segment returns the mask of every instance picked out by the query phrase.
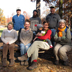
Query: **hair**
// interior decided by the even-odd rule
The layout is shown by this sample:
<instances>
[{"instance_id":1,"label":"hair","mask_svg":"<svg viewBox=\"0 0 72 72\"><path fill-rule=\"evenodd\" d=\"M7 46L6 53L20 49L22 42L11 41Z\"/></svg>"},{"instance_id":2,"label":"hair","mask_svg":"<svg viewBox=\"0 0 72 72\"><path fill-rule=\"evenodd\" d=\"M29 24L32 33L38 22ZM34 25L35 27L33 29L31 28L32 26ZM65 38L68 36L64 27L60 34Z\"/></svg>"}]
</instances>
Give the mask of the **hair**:
<instances>
[{"instance_id":1,"label":"hair","mask_svg":"<svg viewBox=\"0 0 72 72\"><path fill-rule=\"evenodd\" d=\"M28 19L26 19L25 22L29 22L30 25L30 20Z\"/></svg>"},{"instance_id":2,"label":"hair","mask_svg":"<svg viewBox=\"0 0 72 72\"><path fill-rule=\"evenodd\" d=\"M59 22L60 23L61 22L65 23L66 26L66 21L64 19L60 19Z\"/></svg>"},{"instance_id":3,"label":"hair","mask_svg":"<svg viewBox=\"0 0 72 72\"><path fill-rule=\"evenodd\" d=\"M33 17L35 17L39 17L38 12L38 11L37 10L33 10ZM37 12L36 16L34 14L34 12Z\"/></svg>"},{"instance_id":4,"label":"hair","mask_svg":"<svg viewBox=\"0 0 72 72\"><path fill-rule=\"evenodd\" d=\"M49 27L49 22L45 20L44 22L43 20L43 26L46 22L47 23Z\"/></svg>"},{"instance_id":5,"label":"hair","mask_svg":"<svg viewBox=\"0 0 72 72\"><path fill-rule=\"evenodd\" d=\"M10 23L13 27L13 22L9 22L7 25L7 28Z\"/></svg>"}]
</instances>

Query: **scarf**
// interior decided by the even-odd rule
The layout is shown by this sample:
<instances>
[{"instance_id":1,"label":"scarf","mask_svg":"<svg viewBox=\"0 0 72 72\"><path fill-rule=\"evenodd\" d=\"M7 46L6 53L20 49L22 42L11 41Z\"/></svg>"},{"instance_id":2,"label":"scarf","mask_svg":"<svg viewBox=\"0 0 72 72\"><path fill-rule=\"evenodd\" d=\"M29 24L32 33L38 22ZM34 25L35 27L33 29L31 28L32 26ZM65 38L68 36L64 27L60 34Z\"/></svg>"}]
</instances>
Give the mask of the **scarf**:
<instances>
[{"instance_id":1,"label":"scarf","mask_svg":"<svg viewBox=\"0 0 72 72\"><path fill-rule=\"evenodd\" d=\"M65 27L61 29L62 28L58 28L59 33L58 31L58 37L62 37L63 36L62 31L64 31L66 29L66 25Z\"/></svg>"}]
</instances>

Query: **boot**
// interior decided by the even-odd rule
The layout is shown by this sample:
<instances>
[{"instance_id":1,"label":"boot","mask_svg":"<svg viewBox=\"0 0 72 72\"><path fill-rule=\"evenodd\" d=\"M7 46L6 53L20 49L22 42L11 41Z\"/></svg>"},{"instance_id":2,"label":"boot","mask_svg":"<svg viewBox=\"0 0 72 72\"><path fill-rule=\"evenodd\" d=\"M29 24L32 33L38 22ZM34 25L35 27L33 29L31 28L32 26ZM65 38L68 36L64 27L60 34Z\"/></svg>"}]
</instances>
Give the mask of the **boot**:
<instances>
[{"instance_id":1,"label":"boot","mask_svg":"<svg viewBox=\"0 0 72 72\"><path fill-rule=\"evenodd\" d=\"M11 59L10 62L9 66L14 66L14 59Z\"/></svg>"},{"instance_id":2,"label":"boot","mask_svg":"<svg viewBox=\"0 0 72 72\"><path fill-rule=\"evenodd\" d=\"M29 70L33 70L33 69L37 68L37 62L32 62L32 65L28 67Z\"/></svg>"},{"instance_id":3,"label":"boot","mask_svg":"<svg viewBox=\"0 0 72 72\"><path fill-rule=\"evenodd\" d=\"M23 61L28 59L27 55L26 54L22 55L24 56L18 57L18 60Z\"/></svg>"},{"instance_id":4,"label":"boot","mask_svg":"<svg viewBox=\"0 0 72 72\"><path fill-rule=\"evenodd\" d=\"M64 65L66 66L70 65L68 63L68 60L66 60L65 62L64 60Z\"/></svg>"},{"instance_id":5,"label":"boot","mask_svg":"<svg viewBox=\"0 0 72 72\"><path fill-rule=\"evenodd\" d=\"M28 61L26 60L24 63L25 67L26 66L28 65Z\"/></svg>"},{"instance_id":6,"label":"boot","mask_svg":"<svg viewBox=\"0 0 72 72\"><path fill-rule=\"evenodd\" d=\"M24 65L24 61L21 61L21 65L23 66Z\"/></svg>"},{"instance_id":7,"label":"boot","mask_svg":"<svg viewBox=\"0 0 72 72\"><path fill-rule=\"evenodd\" d=\"M7 66L7 59L5 58L3 58L3 66Z\"/></svg>"},{"instance_id":8,"label":"boot","mask_svg":"<svg viewBox=\"0 0 72 72\"><path fill-rule=\"evenodd\" d=\"M55 63L55 65L58 65L59 64L59 60L56 60Z\"/></svg>"}]
</instances>

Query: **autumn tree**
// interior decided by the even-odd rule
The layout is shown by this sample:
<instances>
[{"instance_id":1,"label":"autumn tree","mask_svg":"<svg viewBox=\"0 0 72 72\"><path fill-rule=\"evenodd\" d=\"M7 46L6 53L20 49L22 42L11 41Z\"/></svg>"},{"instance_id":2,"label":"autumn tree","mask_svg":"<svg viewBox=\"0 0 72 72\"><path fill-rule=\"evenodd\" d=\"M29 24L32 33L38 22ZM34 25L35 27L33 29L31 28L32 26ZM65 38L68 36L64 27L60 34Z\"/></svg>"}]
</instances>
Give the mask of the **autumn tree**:
<instances>
[{"instance_id":1,"label":"autumn tree","mask_svg":"<svg viewBox=\"0 0 72 72\"><path fill-rule=\"evenodd\" d=\"M0 7L0 25L6 25L6 19L4 15L3 16L3 11Z\"/></svg>"}]
</instances>

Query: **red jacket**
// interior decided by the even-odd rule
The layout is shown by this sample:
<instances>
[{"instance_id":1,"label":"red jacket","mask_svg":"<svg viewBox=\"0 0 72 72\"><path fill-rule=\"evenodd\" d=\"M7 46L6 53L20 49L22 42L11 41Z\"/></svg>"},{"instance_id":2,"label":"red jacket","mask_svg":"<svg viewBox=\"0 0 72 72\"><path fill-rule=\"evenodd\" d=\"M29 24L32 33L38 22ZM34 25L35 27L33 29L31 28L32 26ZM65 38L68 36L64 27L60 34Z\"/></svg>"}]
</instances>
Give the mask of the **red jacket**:
<instances>
[{"instance_id":1,"label":"red jacket","mask_svg":"<svg viewBox=\"0 0 72 72\"><path fill-rule=\"evenodd\" d=\"M49 39L50 41L51 37L52 31L51 32L50 28L44 36L38 36L39 39L44 40Z\"/></svg>"}]
</instances>

